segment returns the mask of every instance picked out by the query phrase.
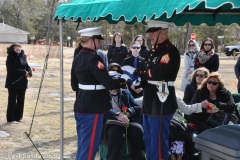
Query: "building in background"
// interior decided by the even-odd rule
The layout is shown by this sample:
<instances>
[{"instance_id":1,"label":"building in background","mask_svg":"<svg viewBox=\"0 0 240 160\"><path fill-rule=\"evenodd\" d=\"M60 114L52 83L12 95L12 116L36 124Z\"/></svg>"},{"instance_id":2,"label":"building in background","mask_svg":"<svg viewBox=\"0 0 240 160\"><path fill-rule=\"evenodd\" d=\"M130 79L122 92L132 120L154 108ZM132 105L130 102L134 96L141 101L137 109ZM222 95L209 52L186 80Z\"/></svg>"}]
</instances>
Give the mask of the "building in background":
<instances>
[{"instance_id":1,"label":"building in background","mask_svg":"<svg viewBox=\"0 0 240 160\"><path fill-rule=\"evenodd\" d=\"M8 25L3 23L0 23L0 43L14 43L12 42L21 43L27 43L28 41L27 35L30 34L29 32L25 31L22 30Z\"/></svg>"}]
</instances>

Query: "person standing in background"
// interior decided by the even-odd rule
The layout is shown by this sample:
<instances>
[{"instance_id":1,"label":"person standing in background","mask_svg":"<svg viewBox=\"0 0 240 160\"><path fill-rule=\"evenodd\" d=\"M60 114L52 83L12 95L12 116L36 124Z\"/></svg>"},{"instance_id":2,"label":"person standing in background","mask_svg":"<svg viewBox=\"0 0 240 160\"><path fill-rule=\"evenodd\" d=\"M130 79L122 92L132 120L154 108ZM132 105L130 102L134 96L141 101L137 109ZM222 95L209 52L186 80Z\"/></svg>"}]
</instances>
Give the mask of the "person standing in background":
<instances>
[{"instance_id":1,"label":"person standing in background","mask_svg":"<svg viewBox=\"0 0 240 160\"><path fill-rule=\"evenodd\" d=\"M128 65L133 67L137 69L138 70L144 70L144 57L143 59L140 55L139 57L139 51L141 50L141 46L140 45L137 41L133 41L130 45L130 49L132 54L130 57L124 59L123 64L121 65L125 66L123 65ZM129 86L129 89L131 93L134 98L138 98L142 96L143 96L142 88L135 89L135 87L133 88L131 87L131 83Z\"/></svg>"},{"instance_id":2,"label":"person standing in background","mask_svg":"<svg viewBox=\"0 0 240 160\"><path fill-rule=\"evenodd\" d=\"M194 66L195 60L197 56L197 46L195 41L193 40L189 40L188 43L188 53L187 51L184 55L184 71L182 76L182 80L180 88L181 89L179 90L184 92L185 90L186 85L191 82L191 75L194 70Z\"/></svg>"},{"instance_id":3,"label":"person standing in background","mask_svg":"<svg viewBox=\"0 0 240 160\"><path fill-rule=\"evenodd\" d=\"M146 42L143 36L141 35L137 35L134 39L133 41L137 41L141 46L140 52L139 53L139 57L140 55L143 59L144 58L148 55L147 54L149 51L148 47L146 46ZM132 55L132 51L130 49L129 54L130 57Z\"/></svg>"},{"instance_id":4,"label":"person standing in background","mask_svg":"<svg viewBox=\"0 0 240 160\"><path fill-rule=\"evenodd\" d=\"M123 60L128 57L128 51L127 47L123 44L123 38L119 32L118 31L115 35L114 33L113 40L113 44L110 46L109 47L107 54L108 61L109 65L111 63L119 63L117 64L122 65Z\"/></svg>"},{"instance_id":5,"label":"person standing in background","mask_svg":"<svg viewBox=\"0 0 240 160\"><path fill-rule=\"evenodd\" d=\"M28 86L28 78L32 77L32 72L30 66L28 65L26 56L19 43L14 43L9 47L7 49L7 54L8 54L6 62L7 74L5 86L8 90L8 104L6 117L8 122L12 124L16 124L23 121L22 117L23 119L24 106L25 96L26 90Z\"/></svg>"},{"instance_id":6,"label":"person standing in background","mask_svg":"<svg viewBox=\"0 0 240 160\"><path fill-rule=\"evenodd\" d=\"M200 67L204 67L208 69L210 73L218 71L219 67L219 57L215 52L214 50L215 48L213 41L211 38L206 38L202 43L200 48L200 52L199 52L197 57L196 58L195 62L194 69L196 69Z\"/></svg>"},{"instance_id":7,"label":"person standing in background","mask_svg":"<svg viewBox=\"0 0 240 160\"><path fill-rule=\"evenodd\" d=\"M237 79L238 79L237 90L238 88L238 93L240 93L240 57L239 57L234 67L235 74Z\"/></svg>"}]
</instances>

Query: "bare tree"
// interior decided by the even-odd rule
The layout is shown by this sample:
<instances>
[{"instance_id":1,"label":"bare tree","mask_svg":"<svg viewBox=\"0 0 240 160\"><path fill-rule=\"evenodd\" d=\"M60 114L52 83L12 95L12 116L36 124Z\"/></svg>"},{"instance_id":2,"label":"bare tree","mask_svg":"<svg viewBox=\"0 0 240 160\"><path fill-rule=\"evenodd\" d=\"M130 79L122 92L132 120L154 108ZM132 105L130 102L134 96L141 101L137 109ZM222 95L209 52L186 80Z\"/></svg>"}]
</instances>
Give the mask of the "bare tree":
<instances>
[{"instance_id":1,"label":"bare tree","mask_svg":"<svg viewBox=\"0 0 240 160\"><path fill-rule=\"evenodd\" d=\"M52 0L51 7L50 6L50 11L49 20L47 33L46 40L46 45L48 43L50 31L51 31L52 21L53 17L52 19L54 13L55 5L58 0Z\"/></svg>"}]
</instances>

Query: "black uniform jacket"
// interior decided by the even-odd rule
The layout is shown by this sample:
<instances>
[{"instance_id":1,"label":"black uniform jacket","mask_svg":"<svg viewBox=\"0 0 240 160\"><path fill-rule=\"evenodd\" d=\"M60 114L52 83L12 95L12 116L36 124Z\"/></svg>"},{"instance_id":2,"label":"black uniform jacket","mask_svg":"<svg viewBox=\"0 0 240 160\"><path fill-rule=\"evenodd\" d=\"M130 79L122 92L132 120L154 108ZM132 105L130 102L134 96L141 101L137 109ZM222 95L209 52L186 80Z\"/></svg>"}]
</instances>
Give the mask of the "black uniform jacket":
<instances>
[{"instance_id":1,"label":"black uniform jacket","mask_svg":"<svg viewBox=\"0 0 240 160\"><path fill-rule=\"evenodd\" d=\"M154 46L149 52L145 59L145 70L143 71L136 70L134 73L135 74L142 77L142 80L145 80L145 83L141 83L144 88L143 109L143 114L156 115L160 115L161 103L157 95L158 90L155 85L147 83L148 80L158 81L162 81L163 80L167 82L170 81L175 81L179 70L180 64L180 56L179 52L175 46L168 40L167 40L163 42L163 43L155 45ZM163 113L164 115L173 114L177 108L177 104L175 94L175 87L173 86L168 86L169 92L167 99L163 104Z\"/></svg>"},{"instance_id":2,"label":"black uniform jacket","mask_svg":"<svg viewBox=\"0 0 240 160\"><path fill-rule=\"evenodd\" d=\"M107 89L95 90L87 90L79 89L79 94L78 92L77 98L74 105L74 112L77 113L84 113L93 114L104 113L113 107L111 105L110 103L109 90L115 89L126 86L125 80L121 79L112 79L109 75L107 71L103 62L102 58L94 53L94 51L87 48L83 48L80 52L74 59L72 66L73 73L76 75L72 77L76 77L79 84L86 85L98 85L102 84Z\"/></svg>"},{"instance_id":3,"label":"black uniform jacket","mask_svg":"<svg viewBox=\"0 0 240 160\"><path fill-rule=\"evenodd\" d=\"M31 69L28 64L27 61L26 54L25 56L23 49L20 54L18 54L13 50L8 50L7 53L8 55L6 61L7 75L6 79L5 88L14 89L26 89L28 86L28 80L26 76L26 70L29 74L31 78L32 75L32 73ZM15 84L12 84L13 83Z\"/></svg>"}]
</instances>

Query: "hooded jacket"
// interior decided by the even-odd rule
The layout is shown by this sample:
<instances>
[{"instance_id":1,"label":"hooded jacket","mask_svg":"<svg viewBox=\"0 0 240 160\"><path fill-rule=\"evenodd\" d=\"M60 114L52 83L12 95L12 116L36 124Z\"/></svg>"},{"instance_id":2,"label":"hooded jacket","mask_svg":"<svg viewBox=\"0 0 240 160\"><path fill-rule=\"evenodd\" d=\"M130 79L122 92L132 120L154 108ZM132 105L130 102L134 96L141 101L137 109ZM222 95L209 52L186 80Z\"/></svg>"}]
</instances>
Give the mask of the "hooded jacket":
<instances>
[{"instance_id":1,"label":"hooded jacket","mask_svg":"<svg viewBox=\"0 0 240 160\"><path fill-rule=\"evenodd\" d=\"M26 70L29 74L31 78L32 75L32 72L30 66L28 65L26 55L25 56L23 49L20 54L18 54L13 50L8 48L7 53L8 54L6 62L7 74L5 86L5 88L14 89L26 89L28 86L28 80L26 76Z\"/></svg>"}]
</instances>

